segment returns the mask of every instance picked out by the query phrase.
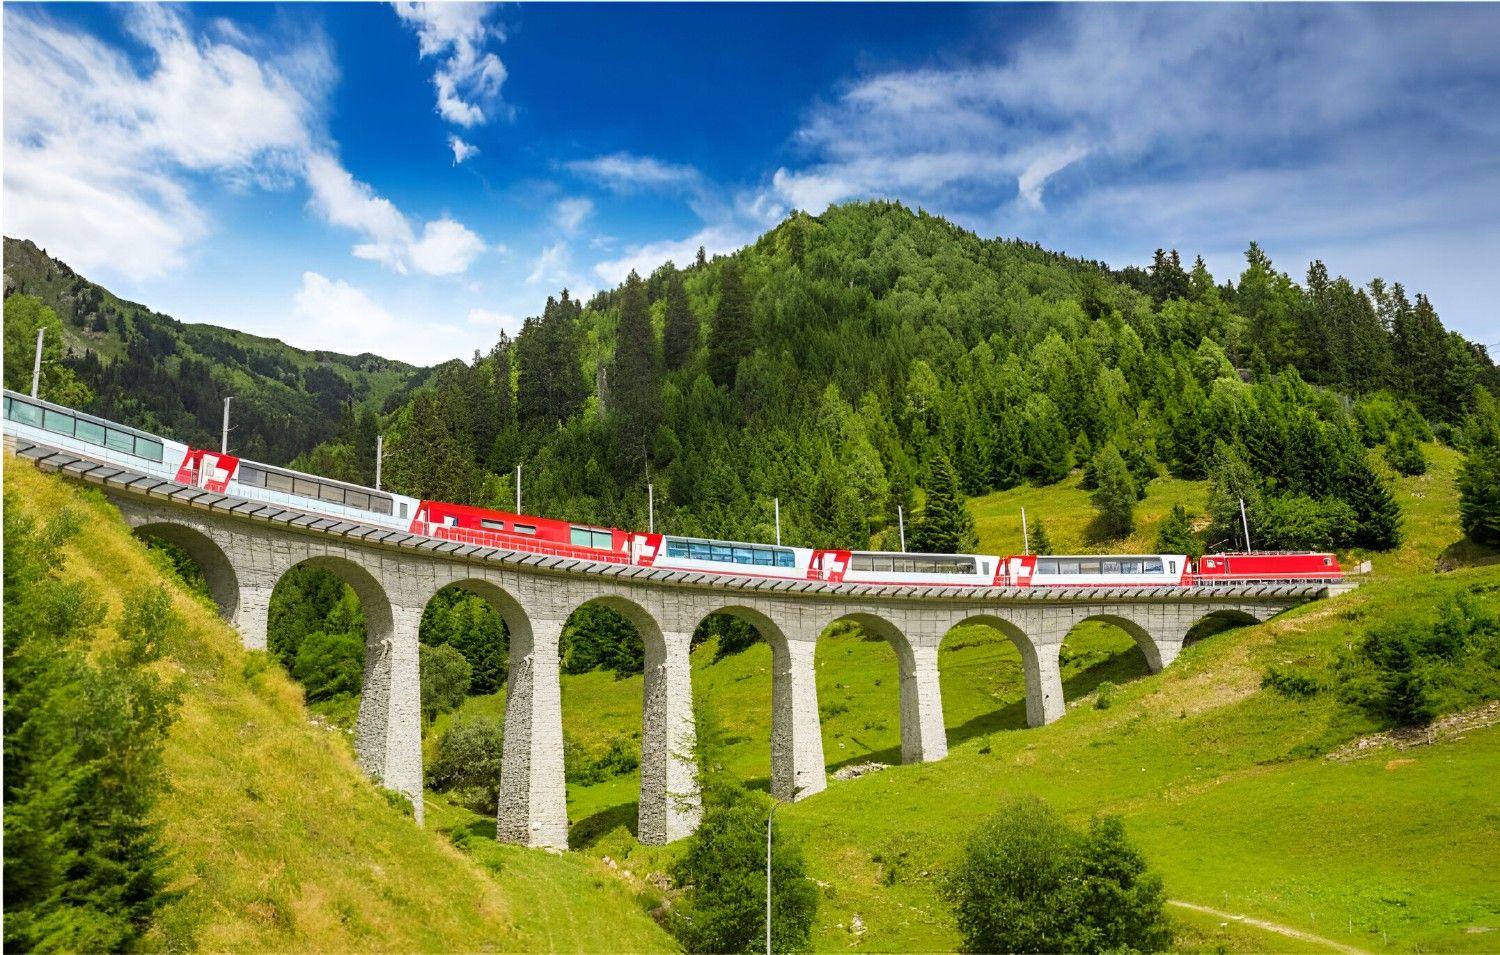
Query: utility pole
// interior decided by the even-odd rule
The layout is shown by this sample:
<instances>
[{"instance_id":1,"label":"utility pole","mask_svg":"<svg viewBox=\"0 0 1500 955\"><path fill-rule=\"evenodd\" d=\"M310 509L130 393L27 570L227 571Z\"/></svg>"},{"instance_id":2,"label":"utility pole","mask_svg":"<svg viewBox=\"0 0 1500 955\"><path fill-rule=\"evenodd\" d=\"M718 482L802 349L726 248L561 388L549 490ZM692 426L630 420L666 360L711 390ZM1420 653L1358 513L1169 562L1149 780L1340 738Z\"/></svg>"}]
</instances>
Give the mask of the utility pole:
<instances>
[{"instance_id":1,"label":"utility pole","mask_svg":"<svg viewBox=\"0 0 1500 955\"><path fill-rule=\"evenodd\" d=\"M515 511L518 515L522 513L522 466L518 464L515 471L516 475L516 498Z\"/></svg>"},{"instance_id":2,"label":"utility pole","mask_svg":"<svg viewBox=\"0 0 1500 955\"><path fill-rule=\"evenodd\" d=\"M37 334L31 391L31 398L39 398L40 375L42 360L45 326L38 328Z\"/></svg>"},{"instance_id":3,"label":"utility pole","mask_svg":"<svg viewBox=\"0 0 1500 955\"><path fill-rule=\"evenodd\" d=\"M228 450L228 440L230 429L230 404L234 396L226 396L224 403L221 443L221 454L227 454Z\"/></svg>"},{"instance_id":4,"label":"utility pole","mask_svg":"<svg viewBox=\"0 0 1500 955\"><path fill-rule=\"evenodd\" d=\"M904 525L904 510L902 506L898 504L898 527L900 551L904 553L906 548Z\"/></svg>"},{"instance_id":5,"label":"utility pole","mask_svg":"<svg viewBox=\"0 0 1500 955\"><path fill-rule=\"evenodd\" d=\"M1239 502L1245 539L1246 553L1252 553L1251 541L1248 526L1248 520L1246 514L1246 510L1243 498L1239 498Z\"/></svg>"},{"instance_id":6,"label":"utility pole","mask_svg":"<svg viewBox=\"0 0 1500 955\"><path fill-rule=\"evenodd\" d=\"M654 486L648 482L648 533L654 533Z\"/></svg>"},{"instance_id":7,"label":"utility pole","mask_svg":"<svg viewBox=\"0 0 1500 955\"><path fill-rule=\"evenodd\" d=\"M1023 555L1029 555L1029 535L1025 510L1023 506L1020 510L1023 527Z\"/></svg>"},{"instance_id":8,"label":"utility pole","mask_svg":"<svg viewBox=\"0 0 1500 955\"><path fill-rule=\"evenodd\" d=\"M781 532L779 502L779 496L773 499L775 531L775 541L777 546L781 546Z\"/></svg>"},{"instance_id":9,"label":"utility pole","mask_svg":"<svg viewBox=\"0 0 1500 955\"><path fill-rule=\"evenodd\" d=\"M377 434L375 454L375 475L374 484L376 491L381 489L383 446L383 435Z\"/></svg>"}]
</instances>

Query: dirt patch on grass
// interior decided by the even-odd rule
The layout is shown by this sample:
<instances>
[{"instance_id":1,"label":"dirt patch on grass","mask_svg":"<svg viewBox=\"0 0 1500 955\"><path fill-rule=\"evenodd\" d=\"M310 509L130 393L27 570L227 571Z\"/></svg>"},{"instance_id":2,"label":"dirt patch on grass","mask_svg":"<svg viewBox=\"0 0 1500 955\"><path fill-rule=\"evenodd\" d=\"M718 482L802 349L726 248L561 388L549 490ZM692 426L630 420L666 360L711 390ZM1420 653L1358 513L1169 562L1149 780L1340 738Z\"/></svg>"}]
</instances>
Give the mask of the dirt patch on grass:
<instances>
[{"instance_id":1,"label":"dirt patch on grass","mask_svg":"<svg viewBox=\"0 0 1500 955\"><path fill-rule=\"evenodd\" d=\"M1329 760L1349 762L1386 749L1405 750L1461 737L1469 731L1500 723L1500 701L1493 701L1478 708L1440 718L1425 726L1417 727L1403 727L1380 733L1368 735L1352 741L1326 755ZM1405 761L1393 760L1386 765L1388 769Z\"/></svg>"}]
</instances>

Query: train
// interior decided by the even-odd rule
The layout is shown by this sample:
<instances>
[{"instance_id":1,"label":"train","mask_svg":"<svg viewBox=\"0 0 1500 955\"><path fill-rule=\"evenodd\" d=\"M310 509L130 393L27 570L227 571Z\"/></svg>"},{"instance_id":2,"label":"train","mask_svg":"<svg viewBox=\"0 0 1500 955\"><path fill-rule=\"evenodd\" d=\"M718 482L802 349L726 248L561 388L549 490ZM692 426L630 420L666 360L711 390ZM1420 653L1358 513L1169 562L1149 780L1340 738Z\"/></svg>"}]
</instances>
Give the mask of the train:
<instances>
[{"instance_id":1,"label":"train","mask_svg":"<svg viewBox=\"0 0 1500 955\"><path fill-rule=\"evenodd\" d=\"M710 575L894 586L1035 588L1236 586L1273 583L1338 583L1344 576L1336 554L1313 552L1213 553L1196 558L1183 554L1059 555L936 554L796 547L625 530L402 495L265 464L223 452L197 448L6 389L4 393L4 418L7 432L189 486L460 543L609 564L622 564Z\"/></svg>"}]
</instances>

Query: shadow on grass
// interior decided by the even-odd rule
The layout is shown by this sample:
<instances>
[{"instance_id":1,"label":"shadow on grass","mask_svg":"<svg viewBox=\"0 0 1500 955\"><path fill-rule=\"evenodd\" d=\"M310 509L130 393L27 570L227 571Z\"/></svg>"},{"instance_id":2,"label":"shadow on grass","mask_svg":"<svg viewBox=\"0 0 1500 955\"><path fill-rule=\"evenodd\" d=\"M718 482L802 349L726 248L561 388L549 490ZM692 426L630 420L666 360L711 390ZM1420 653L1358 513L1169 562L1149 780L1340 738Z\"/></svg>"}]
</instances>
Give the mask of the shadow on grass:
<instances>
[{"instance_id":1,"label":"shadow on grass","mask_svg":"<svg viewBox=\"0 0 1500 955\"><path fill-rule=\"evenodd\" d=\"M632 836L637 835L638 802L632 801L607 808L582 819L572 825L568 835L569 848L575 850L591 847L607 834L622 826L628 830Z\"/></svg>"},{"instance_id":2,"label":"shadow on grass","mask_svg":"<svg viewBox=\"0 0 1500 955\"><path fill-rule=\"evenodd\" d=\"M1465 568L1484 566L1500 563L1500 549L1488 547L1465 538L1447 546L1439 555L1435 563L1435 572L1442 573Z\"/></svg>"}]
</instances>

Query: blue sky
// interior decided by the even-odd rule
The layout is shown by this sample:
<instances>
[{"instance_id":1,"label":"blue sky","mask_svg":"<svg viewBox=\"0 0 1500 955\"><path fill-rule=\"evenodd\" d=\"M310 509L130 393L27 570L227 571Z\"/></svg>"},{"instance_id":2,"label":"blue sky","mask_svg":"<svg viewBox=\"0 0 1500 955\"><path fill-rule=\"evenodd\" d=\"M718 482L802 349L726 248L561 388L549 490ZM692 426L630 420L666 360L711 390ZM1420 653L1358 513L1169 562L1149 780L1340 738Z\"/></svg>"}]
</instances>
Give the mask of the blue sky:
<instances>
[{"instance_id":1,"label":"blue sky","mask_svg":"<svg viewBox=\"0 0 1500 955\"><path fill-rule=\"evenodd\" d=\"M1203 254L1219 278L1237 274L1252 238L1297 277L1313 256L1360 283L1378 275L1430 294L1445 321L1483 343L1500 346L1500 55L1500 5L738 5L230 4L180 5L9 4L4 7L5 234L32 238L91 278L180 319L229 325L308 347L374 352L425 364L486 348L563 286L585 294L662 261L739 247L795 209L864 197L890 197L946 215L983 235L1016 236L1113 264L1146 263L1158 245Z\"/></svg>"}]
</instances>

